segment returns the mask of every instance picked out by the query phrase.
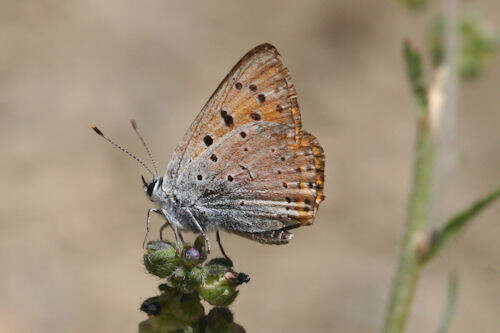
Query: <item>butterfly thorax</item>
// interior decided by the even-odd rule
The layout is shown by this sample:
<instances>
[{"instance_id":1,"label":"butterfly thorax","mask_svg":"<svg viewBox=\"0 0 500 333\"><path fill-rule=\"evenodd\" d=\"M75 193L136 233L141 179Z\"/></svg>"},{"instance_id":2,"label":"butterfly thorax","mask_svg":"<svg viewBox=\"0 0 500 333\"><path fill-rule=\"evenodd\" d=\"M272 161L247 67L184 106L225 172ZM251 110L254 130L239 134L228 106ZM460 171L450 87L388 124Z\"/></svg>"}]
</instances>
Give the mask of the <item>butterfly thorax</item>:
<instances>
[{"instance_id":1,"label":"butterfly thorax","mask_svg":"<svg viewBox=\"0 0 500 333\"><path fill-rule=\"evenodd\" d=\"M146 194L152 202L156 203L166 219L178 228L182 230L190 230L194 232L198 232L198 230L194 224L192 218L187 210L193 206L188 197L183 196L183 192L175 189L168 180L163 181L163 177L158 177L151 182L157 184L148 184L150 191L145 187Z\"/></svg>"}]
</instances>

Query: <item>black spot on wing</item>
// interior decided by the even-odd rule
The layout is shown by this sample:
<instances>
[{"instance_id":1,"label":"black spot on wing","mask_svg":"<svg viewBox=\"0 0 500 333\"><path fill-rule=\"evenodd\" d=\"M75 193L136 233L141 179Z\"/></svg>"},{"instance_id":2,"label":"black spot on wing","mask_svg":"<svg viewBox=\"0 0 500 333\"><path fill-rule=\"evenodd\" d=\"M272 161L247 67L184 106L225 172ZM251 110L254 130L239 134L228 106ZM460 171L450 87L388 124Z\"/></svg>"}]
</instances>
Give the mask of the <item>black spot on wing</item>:
<instances>
[{"instance_id":1,"label":"black spot on wing","mask_svg":"<svg viewBox=\"0 0 500 333\"><path fill-rule=\"evenodd\" d=\"M252 119L256 121L260 121L261 119L261 115L256 111L252 111L250 116L251 116Z\"/></svg>"},{"instance_id":2,"label":"black spot on wing","mask_svg":"<svg viewBox=\"0 0 500 333\"><path fill-rule=\"evenodd\" d=\"M206 135L203 139L204 142L207 147L211 145L212 145L213 141L213 139L210 135Z\"/></svg>"},{"instance_id":3,"label":"black spot on wing","mask_svg":"<svg viewBox=\"0 0 500 333\"><path fill-rule=\"evenodd\" d=\"M233 117L231 115L230 116L226 110L221 110L221 116L223 119L226 126L232 126L234 123Z\"/></svg>"}]
</instances>

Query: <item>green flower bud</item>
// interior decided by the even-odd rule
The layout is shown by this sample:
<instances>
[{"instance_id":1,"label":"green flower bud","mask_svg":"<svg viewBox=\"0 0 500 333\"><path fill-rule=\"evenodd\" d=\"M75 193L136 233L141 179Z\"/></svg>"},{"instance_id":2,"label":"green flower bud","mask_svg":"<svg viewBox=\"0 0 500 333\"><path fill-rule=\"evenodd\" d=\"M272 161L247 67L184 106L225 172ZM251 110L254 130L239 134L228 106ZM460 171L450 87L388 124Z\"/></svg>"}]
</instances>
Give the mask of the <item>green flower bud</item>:
<instances>
[{"instance_id":1,"label":"green flower bud","mask_svg":"<svg viewBox=\"0 0 500 333\"><path fill-rule=\"evenodd\" d=\"M236 286L240 285L244 283L248 283L250 281L250 277L247 274L243 273L237 273L232 270L228 270L224 275L227 281L230 285Z\"/></svg>"},{"instance_id":2,"label":"green flower bud","mask_svg":"<svg viewBox=\"0 0 500 333\"><path fill-rule=\"evenodd\" d=\"M188 329L190 329L189 323L183 321L175 317L174 315L168 313L155 317L150 317L148 321L152 329L151 333L152 332L173 332L179 330L183 332Z\"/></svg>"},{"instance_id":3,"label":"green flower bud","mask_svg":"<svg viewBox=\"0 0 500 333\"><path fill-rule=\"evenodd\" d=\"M197 293L193 293L189 294L184 294L180 295L172 300L168 305L168 309L171 314L180 320L187 323L193 323L201 319L204 315L204 309L200 301L200 299Z\"/></svg>"},{"instance_id":4,"label":"green flower bud","mask_svg":"<svg viewBox=\"0 0 500 333\"><path fill-rule=\"evenodd\" d=\"M192 275L190 270L186 268L181 266L179 267L167 278L166 283L169 287L173 288L177 291L186 294L192 293L196 289L199 284L199 280L193 278L194 276Z\"/></svg>"},{"instance_id":5,"label":"green flower bud","mask_svg":"<svg viewBox=\"0 0 500 333\"><path fill-rule=\"evenodd\" d=\"M194 267L190 270L185 270L186 274L183 279L182 281L179 281L178 288L182 293L187 294L191 293L197 289L197 288L203 280L204 278L204 274L203 270L199 267Z\"/></svg>"},{"instance_id":6,"label":"green flower bud","mask_svg":"<svg viewBox=\"0 0 500 333\"><path fill-rule=\"evenodd\" d=\"M188 246L183 249L182 254L182 261L185 266L190 268L195 266L200 263L201 259L201 254L200 252L197 248Z\"/></svg>"},{"instance_id":7,"label":"green flower bud","mask_svg":"<svg viewBox=\"0 0 500 333\"><path fill-rule=\"evenodd\" d=\"M166 284L161 284L160 287L161 292L162 292L158 297L160 301L162 308L162 313L166 313L170 310L168 310L168 306L172 300L180 296L181 294L178 289L173 288L169 286Z\"/></svg>"},{"instance_id":8,"label":"green flower bud","mask_svg":"<svg viewBox=\"0 0 500 333\"><path fill-rule=\"evenodd\" d=\"M160 315L162 310L162 306L160 301L160 297L156 296L155 297L151 297L144 301L139 309L144 312L149 316L156 316Z\"/></svg>"},{"instance_id":9,"label":"green flower bud","mask_svg":"<svg viewBox=\"0 0 500 333\"><path fill-rule=\"evenodd\" d=\"M147 244L147 253L143 255L144 264L149 273L157 276L161 278L167 277L174 272L180 262L180 258L177 254L176 249L174 245L168 242L162 241L152 241Z\"/></svg>"},{"instance_id":10,"label":"green flower bud","mask_svg":"<svg viewBox=\"0 0 500 333\"><path fill-rule=\"evenodd\" d=\"M188 273L187 269L183 267L177 267L167 279L167 284L172 287L174 288L178 288L184 281L185 280Z\"/></svg>"},{"instance_id":11,"label":"green flower bud","mask_svg":"<svg viewBox=\"0 0 500 333\"><path fill-rule=\"evenodd\" d=\"M163 295L170 295L175 294L176 296L177 292L176 289L172 287L165 283L158 285L158 288Z\"/></svg>"},{"instance_id":12,"label":"green flower bud","mask_svg":"<svg viewBox=\"0 0 500 333\"><path fill-rule=\"evenodd\" d=\"M218 322L233 323L234 318L232 313L228 308L224 307L215 307L209 312L208 317L208 323L214 322Z\"/></svg>"},{"instance_id":13,"label":"green flower bud","mask_svg":"<svg viewBox=\"0 0 500 333\"><path fill-rule=\"evenodd\" d=\"M227 260L224 258L214 258L207 263L203 267L206 276L219 275L223 274L229 271L231 271L231 263Z\"/></svg>"},{"instance_id":14,"label":"green flower bud","mask_svg":"<svg viewBox=\"0 0 500 333\"><path fill-rule=\"evenodd\" d=\"M142 333L154 333L156 332L153 328L151 323L149 319L147 320L145 320L139 323L139 332Z\"/></svg>"},{"instance_id":15,"label":"green flower bud","mask_svg":"<svg viewBox=\"0 0 500 333\"><path fill-rule=\"evenodd\" d=\"M188 278L197 282L198 284L201 283L205 276L205 272L202 268L198 267L195 267L191 269L188 274Z\"/></svg>"},{"instance_id":16,"label":"green flower bud","mask_svg":"<svg viewBox=\"0 0 500 333\"><path fill-rule=\"evenodd\" d=\"M232 303L238 294L235 284L229 282L224 272L217 274L208 276L199 288L200 295L204 300L213 305L222 306L226 306Z\"/></svg>"},{"instance_id":17,"label":"green flower bud","mask_svg":"<svg viewBox=\"0 0 500 333\"><path fill-rule=\"evenodd\" d=\"M215 258L210 260L206 265L207 266L213 265L216 266L221 266L225 268L232 268L233 266L233 265L232 261L226 258L221 257L219 258Z\"/></svg>"},{"instance_id":18,"label":"green flower bud","mask_svg":"<svg viewBox=\"0 0 500 333\"><path fill-rule=\"evenodd\" d=\"M178 288L184 294L189 294L195 291L199 284L199 281L189 278L191 277L189 273L188 274L185 279L181 282Z\"/></svg>"},{"instance_id":19,"label":"green flower bud","mask_svg":"<svg viewBox=\"0 0 500 333\"><path fill-rule=\"evenodd\" d=\"M233 321L233 315L229 309L225 307L215 307L209 313L206 320L206 324L205 333L235 333L235 325Z\"/></svg>"},{"instance_id":20,"label":"green flower bud","mask_svg":"<svg viewBox=\"0 0 500 333\"><path fill-rule=\"evenodd\" d=\"M208 255L205 238L201 235L196 238L196 239L193 247L199 251L200 255L200 257L198 261L200 263L202 263L207 259Z\"/></svg>"}]
</instances>

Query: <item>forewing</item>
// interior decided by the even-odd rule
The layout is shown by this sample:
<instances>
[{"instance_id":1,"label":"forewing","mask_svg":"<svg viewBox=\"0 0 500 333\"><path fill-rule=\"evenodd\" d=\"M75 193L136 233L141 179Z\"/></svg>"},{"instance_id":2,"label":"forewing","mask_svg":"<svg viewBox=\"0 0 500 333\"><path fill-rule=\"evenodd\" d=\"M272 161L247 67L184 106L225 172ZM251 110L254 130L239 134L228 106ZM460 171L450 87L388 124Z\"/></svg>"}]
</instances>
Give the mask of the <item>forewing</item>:
<instances>
[{"instance_id":1,"label":"forewing","mask_svg":"<svg viewBox=\"0 0 500 333\"><path fill-rule=\"evenodd\" d=\"M167 169L166 178L170 180L174 186L182 181L181 171L188 165L196 160L201 154L231 131L246 124L258 121L263 121L286 125L293 129L295 140L298 140L301 127L300 114L295 90L288 73L282 62L281 57L275 47L269 44L261 44L250 51L237 63L217 88L189 128L182 142L176 149Z\"/></svg>"}]
</instances>

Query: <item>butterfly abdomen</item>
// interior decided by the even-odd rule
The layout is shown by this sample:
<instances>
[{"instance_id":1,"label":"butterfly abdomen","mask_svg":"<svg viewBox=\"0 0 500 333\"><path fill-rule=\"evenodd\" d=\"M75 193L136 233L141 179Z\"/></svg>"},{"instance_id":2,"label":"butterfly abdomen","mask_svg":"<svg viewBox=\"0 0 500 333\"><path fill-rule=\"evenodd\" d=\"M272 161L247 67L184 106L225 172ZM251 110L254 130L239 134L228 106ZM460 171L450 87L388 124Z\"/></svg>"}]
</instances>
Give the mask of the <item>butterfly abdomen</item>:
<instances>
[{"instance_id":1,"label":"butterfly abdomen","mask_svg":"<svg viewBox=\"0 0 500 333\"><path fill-rule=\"evenodd\" d=\"M235 232L240 235L265 244L282 245L287 244L290 242L294 235L285 230L281 229L280 230L276 230L264 232L248 233L241 233Z\"/></svg>"}]
</instances>

